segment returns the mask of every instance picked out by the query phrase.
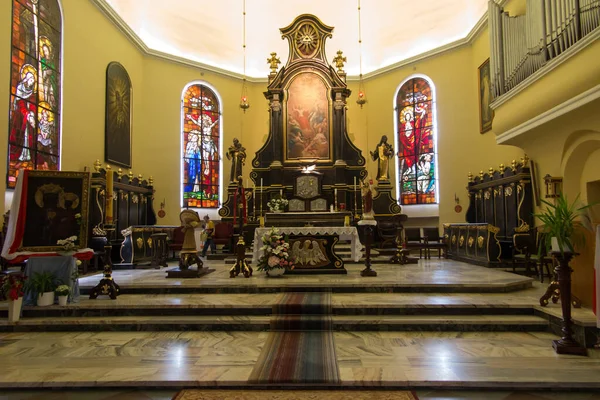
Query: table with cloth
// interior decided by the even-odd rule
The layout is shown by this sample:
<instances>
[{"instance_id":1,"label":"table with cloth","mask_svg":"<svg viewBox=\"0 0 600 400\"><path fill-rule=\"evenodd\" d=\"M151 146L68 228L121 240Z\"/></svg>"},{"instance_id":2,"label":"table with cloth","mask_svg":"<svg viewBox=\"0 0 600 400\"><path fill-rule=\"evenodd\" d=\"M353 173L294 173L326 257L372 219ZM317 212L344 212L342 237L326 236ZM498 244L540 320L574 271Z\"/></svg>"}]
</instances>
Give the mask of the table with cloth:
<instances>
[{"instance_id":1,"label":"table with cloth","mask_svg":"<svg viewBox=\"0 0 600 400\"><path fill-rule=\"evenodd\" d=\"M358 262L362 254L362 245L360 241L356 227L346 227L336 226L330 227L325 226L321 227L280 227L276 228L279 234L288 237L290 242L290 253L294 255L294 240L299 240L303 241L299 245L301 251L313 252L315 249L315 243L307 243L312 238L320 240L323 244L327 243L329 244L321 247L325 257L329 257L336 266L334 269L327 268L332 272L339 270L340 273L345 273L341 259L336 255L334 247L338 240L350 240L351 244L351 257L354 262ZM270 232L272 228L257 228L254 235L252 263L256 264L261 256L262 237ZM324 272L323 270L315 267L315 261L304 265L297 265L293 272ZM328 236L334 240L327 240Z\"/></svg>"},{"instance_id":2,"label":"table with cloth","mask_svg":"<svg viewBox=\"0 0 600 400\"><path fill-rule=\"evenodd\" d=\"M60 284L68 285L71 289L70 302L79 302L80 293L78 281L76 259L70 255L64 256L40 257L31 257L27 262L24 273L28 280L32 278L35 273L49 272L53 274L55 278L55 282L61 282ZM35 305L37 293L26 293L23 301L23 305Z\"/></svg>"}]
</instances>

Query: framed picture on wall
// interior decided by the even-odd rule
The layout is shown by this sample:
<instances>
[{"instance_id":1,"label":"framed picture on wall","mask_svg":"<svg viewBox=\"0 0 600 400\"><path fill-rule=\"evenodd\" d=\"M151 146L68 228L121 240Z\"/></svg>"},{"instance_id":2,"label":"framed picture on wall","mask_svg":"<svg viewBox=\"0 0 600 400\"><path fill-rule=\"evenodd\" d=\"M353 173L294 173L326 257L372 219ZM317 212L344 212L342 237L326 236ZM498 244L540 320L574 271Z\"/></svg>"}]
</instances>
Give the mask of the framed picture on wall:
<instances>
[{"instance_id":1,"label":"framed picture on wall","mask_svg":"<svg viewBox=\"0 0 600 400\"><path fill-rule=\"evenodd\" d=\"M64 251L64 246L58 244L59 240L75 237L74 243L76 250L87 247L88 226L88 201L90 182L90 172L50 171L33 170L25 171L22 194L26 198L20 202L21 206L19 210L17 224L22 224L22 242L18 249L19 252L27 251L34 252Z\"/></svg>"},{"instance_id":2,"label":"framed picture on wall","mask_svg":"<svg viewBox=\"0 0 600 400\"><path fill-rule=\"evenodd\" d=\"M132 88L131 81L127 72L123 66L117 62L110 62L107 68L106 77L106 110L105 133L105 160L109 163L131 168L132 164L131 159L132 95Z\"/></svg>"},{"instance_id":3,"label":"framed picture on wall","mask_svg":"<svg viewBox=\"0 0 600 400\"><path fill-rule=\"evenodd\" d=\"M479 105L480 123L480 133L484 133L492 129L492 123L494 115L493 110L489 107L492 100L491 78L490 73L490 61L489 58L478 68Z\"/></svg>"}]
</instances>

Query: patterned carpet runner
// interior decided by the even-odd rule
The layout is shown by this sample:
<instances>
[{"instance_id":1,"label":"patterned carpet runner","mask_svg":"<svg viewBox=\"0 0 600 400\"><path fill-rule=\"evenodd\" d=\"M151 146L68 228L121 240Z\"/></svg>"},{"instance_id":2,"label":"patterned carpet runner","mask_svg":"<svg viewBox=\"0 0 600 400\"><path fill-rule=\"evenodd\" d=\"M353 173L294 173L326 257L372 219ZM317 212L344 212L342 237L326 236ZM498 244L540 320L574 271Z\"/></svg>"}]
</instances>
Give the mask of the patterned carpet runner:
<instances>
[{"instance_id":1,"label":"patterned carpet runner","mask_svg":"<svg viewBox=\"0 0 600 400\"><path fill-rule=\"evenodd\" d=\"M271 332L247 382L260 384L271 383L340 383L340 378L331 323L331 293L310 293L287 293L283 295L281 301L273 307L273 315L271 319Z\"/></svg>"},{"instance_id":2,"label":"patterned carpet runner","mask_svg":"<svg viewBox=\"0 0 600 400\"><path fill-rule=\"evenodd\" d=\"M229 400L234 399L257 400L295 400L299 399L324 400L419 400L415 394L408 391L379 391L369 390L365 391L357 390L290 390L286 391L282 390L217 390L185 389L178 393L172 400Z\"/></svg>"}]
</instances>

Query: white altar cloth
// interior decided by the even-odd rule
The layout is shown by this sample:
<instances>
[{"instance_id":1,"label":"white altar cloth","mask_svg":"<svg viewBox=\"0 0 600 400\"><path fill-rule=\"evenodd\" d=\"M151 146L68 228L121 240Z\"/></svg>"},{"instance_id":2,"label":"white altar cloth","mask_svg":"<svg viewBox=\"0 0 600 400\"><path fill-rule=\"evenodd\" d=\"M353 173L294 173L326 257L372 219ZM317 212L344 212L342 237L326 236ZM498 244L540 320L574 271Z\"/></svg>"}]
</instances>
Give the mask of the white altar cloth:
<instances>
[{"instance_id":1,"label":"white altar cloth","mask_svg":"<svg viewBox=\"0 0 600 400\"><path fill-rule=\"evenodd\" d=\"M360 260L362 253L362 245L360 241L356 227L278 227L279 233L283 235L338 235L340 240L351 240L351 257L356 263ZM261 255L259 249L263 246L262 241L262 236L268 233L273 228L268 228L256 228L254 236L253 249L253 254L252 263L256 265Z\"/></svg>"}]
</instances>

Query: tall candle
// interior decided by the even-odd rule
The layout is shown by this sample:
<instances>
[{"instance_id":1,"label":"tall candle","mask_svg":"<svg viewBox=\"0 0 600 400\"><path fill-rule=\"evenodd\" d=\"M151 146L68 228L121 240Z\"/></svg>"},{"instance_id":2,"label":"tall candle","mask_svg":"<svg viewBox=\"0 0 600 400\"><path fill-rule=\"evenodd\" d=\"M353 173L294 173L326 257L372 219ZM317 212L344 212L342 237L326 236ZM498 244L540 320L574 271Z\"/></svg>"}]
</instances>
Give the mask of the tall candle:
<instances>
[{"instance_id":1,"label":"tall candle","mask_svg":"<svg viewBox=\"0 0 600 400\"><path fill-rule=\"evenodd\" d=\"M356 191L356 176L354 176L354 191Z\"/></svg>"},{"instance_id":2,"label":"tall candle","mask_svg":"<svg viewBox=\"0 0 600 400\"><path fill-rule=\"evenodd\" d=\"M113 221L113 198L114 180L114 176L112 170L108 166L106 172L106 214L105 223L110 225Z\"/></svg>"},{"instance_id":3,"label":"tall candle","mask_svg":"<svg viewBox=\"0 0 600 400\"><path fill-rule=\"evenodd\" d=\"M337 195L337 188L335 188L334 191L334 208L336 211L338 206L337 202L338 204Z\"/></svg>"},{"instance_id":4,"label":"tall candle","mask_svg":"<svg viewBox=\"0 0 600 400\"><path fill-rule=\"evenodd\" d=\"M280 197L283 197L283 191L284 190L280 189Z\"/></svg>"},{"instance_id":5,"label":"tall candle","mask_svg":"<svg viewBox=\"0 0 600 400\"><path fill-rule=\"evenodd\" d=\"M262 195L263 187L263 178L261 178L260 183L260 189Z\"/></svg>"}]
</instances>

